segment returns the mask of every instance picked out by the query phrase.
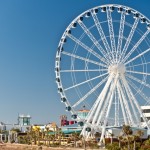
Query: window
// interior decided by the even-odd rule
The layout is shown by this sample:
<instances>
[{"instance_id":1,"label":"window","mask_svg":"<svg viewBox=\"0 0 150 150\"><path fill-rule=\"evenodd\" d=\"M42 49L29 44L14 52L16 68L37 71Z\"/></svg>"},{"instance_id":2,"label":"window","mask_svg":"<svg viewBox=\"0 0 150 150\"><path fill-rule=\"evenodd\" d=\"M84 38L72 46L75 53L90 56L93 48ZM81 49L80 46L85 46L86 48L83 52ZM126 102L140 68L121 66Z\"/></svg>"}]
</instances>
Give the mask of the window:
<instances>
[{"instance_id":1,"label":"window","mask_svg":"<svg viewBox=\"0 0 150 150\"><path fill-rule=\"evenodd\" d=\"M144 108L143 113L150 113L150 109L145 109Z\"/></svg>"},{"instance_id":2,"label":"window","mask_svg":"<svg viewBox=\"0 0 150 150\"><path fill-rule=\"evenodd\" d=\"M144 122L143 118L141 116L141 122ZM150 120L150 117L147 117L148 120Z\"/></svg>"}]
</instances>

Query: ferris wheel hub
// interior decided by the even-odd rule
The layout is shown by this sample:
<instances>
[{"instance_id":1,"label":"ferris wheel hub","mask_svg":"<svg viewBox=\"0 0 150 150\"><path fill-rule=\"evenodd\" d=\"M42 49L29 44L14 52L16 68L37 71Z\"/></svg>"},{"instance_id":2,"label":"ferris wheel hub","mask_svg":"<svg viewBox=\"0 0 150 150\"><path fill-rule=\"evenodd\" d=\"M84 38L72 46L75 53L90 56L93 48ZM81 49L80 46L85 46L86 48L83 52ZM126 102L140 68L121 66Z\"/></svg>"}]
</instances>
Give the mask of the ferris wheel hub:
<instances>
[{"instance_id":1,"label":"ferris wheel hub","mask_svg":"<svg viewBox=\"0 0 150 150\"><path fill-rule=\"evenodd\" d=\"M122 64L114 64L109 66L108 69L109 74L113 74L111 73L116 74L124 74L126 70L125 65L121 63Z\"/></svg>"}]
</instances>

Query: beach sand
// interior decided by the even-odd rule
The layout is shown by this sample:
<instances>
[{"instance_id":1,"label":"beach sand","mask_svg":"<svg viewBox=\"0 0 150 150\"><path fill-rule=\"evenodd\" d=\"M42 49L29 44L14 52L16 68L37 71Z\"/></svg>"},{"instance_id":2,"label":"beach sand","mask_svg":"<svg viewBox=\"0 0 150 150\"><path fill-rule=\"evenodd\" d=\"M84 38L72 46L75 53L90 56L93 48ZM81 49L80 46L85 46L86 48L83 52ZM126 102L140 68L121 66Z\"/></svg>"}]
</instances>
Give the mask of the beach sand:
<instances>
[{"instance_id":1,"label":"beach sand","mask_svg":"<svg viewBox=\"0 0 150 150\"><path fill-rule=\"evenodd\" d=\"M83 148L72 148L66 147L60 148L62 147L58 148L60 147L48 147L44 146L40 147L42 146L33 145L19 144L12 144L6 143L4 144L0 144L0 150L66 150L64 149L69 150L83 150ZM89 148L88 150L90 150ZM93 148L92 150L94 150ZM104 150L103 148L102 150Z\"/></svg>"}]
</instances>

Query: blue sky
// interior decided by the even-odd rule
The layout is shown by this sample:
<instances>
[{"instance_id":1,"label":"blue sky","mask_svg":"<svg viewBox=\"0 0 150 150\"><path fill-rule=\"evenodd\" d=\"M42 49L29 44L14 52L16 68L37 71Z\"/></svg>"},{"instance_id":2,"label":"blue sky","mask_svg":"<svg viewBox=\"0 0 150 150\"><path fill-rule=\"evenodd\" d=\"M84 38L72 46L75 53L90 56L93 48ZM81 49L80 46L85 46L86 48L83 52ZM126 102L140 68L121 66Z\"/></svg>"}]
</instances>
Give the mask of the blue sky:
<instances>
[{"instance_id":1,"label":"blue sky","mask_svg":"<svg viewBox=\"0 0 150 150\"><path fill-rule=\"evenodd\" d=\"M61 36L66 28L73 19L81 13L86 10L96 6L108 3L113 3L125 5L133 8L139 11L149 18L150 18L150 13L149 8L150 4L150 0L137 0L139 1L131 0L0 0L0 105L1 103L0 112L0 121L7 123L16 123L18 113L23 114L31 114L33 123L46 123L54 121L59 122L59 118L60 114L66 114L64 105L60 103L60 97L57 93L57 87L55 81L55 74L54 70L56 49Z\"/></svg>"}]
</instances>

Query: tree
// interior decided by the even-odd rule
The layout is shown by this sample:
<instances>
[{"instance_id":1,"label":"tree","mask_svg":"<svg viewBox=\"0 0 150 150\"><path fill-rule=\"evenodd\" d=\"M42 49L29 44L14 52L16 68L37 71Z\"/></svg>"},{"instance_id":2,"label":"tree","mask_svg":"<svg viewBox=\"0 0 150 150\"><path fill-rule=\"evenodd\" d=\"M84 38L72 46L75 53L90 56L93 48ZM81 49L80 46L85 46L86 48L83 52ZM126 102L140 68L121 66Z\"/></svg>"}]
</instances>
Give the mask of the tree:
<instances>
[{"instance_id":1,"label":"tree","mask_svg":"<svg viewBox=\"0 0 150 150\"><path fill-rule=\"evenodd\" d=\"M119 143L119 148L121 148L121 140L124 138L121 136L118 137Z\"/></svg>"},{"instance_id":2,"label":"tree","mask_svg":"<svg viewBox=\"0 0 150 150\"><path fill-rule=\"evenodd\" d=\"M133 149L136 150L136 142L139 138L139 136L137 135L133 135L134 144Z\"/></svg>"},{"instance_id":3,"label":"tree","mask_svg":"<svg viewBox=\"0 0 150 150\"><path fill-rule=\"evenodd\" d=\"M113 142L113 138L114 134L112 133L110 133L111 139L111 145Z\"/></svg>"},{"instance_id":4,"label":"tree","mask_svg":"<svg viewBox=\"0 0 150 150\"><path fill-rule=\"evenodd\" d=\"M74 147L76 147L76 141L79 140L79 133L74 132L73 134L72 132L72 136L71 136L74 142Z\"/></svg>"},{"instance_id":5,"label":"tree","mask_svg":"<svg viewBox=\"0 0 150 150\"><path fill-rule=\"evenodd\" d=\"M133 132L132 131L131 127L128 125L123 125L122 129L125 137L127 140L128 146L128 150L130 150L130 144L131 140L130 135L132 135Z\"/></svg>"},{"instance_id":6,"label":"tree","mask_svg":"<svg viewBox=\"0 0 150 150\"><path fill-rule=\"evenodd\" d=\"M137 133L137 134L139 137L142 145L142 137L144 134L145 133L141 130L138 130Z\"/></svg>"},{"instance_id":7,"label":"tree","mask_svg":"<svg viewBox=\"0 0 150 150\"><path fill-rule=\"evenodd\" d=\"M86 141L84 136L82 135L80 135L79 138L82 139L82 144L84 148L84 150L86 150Z\"/></svg>"}]
</instances>

